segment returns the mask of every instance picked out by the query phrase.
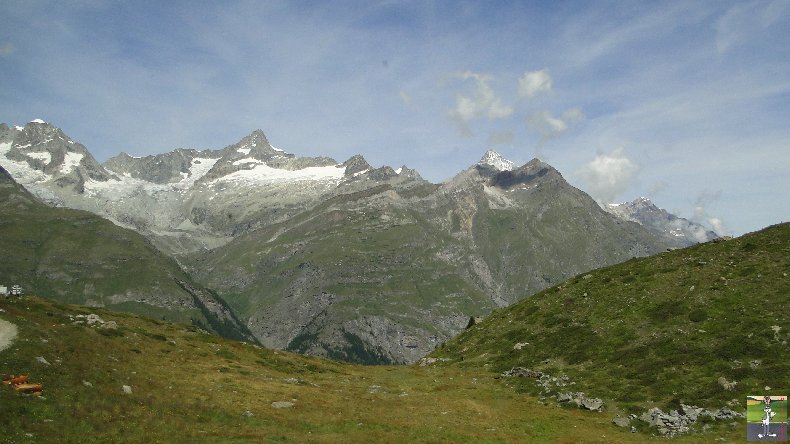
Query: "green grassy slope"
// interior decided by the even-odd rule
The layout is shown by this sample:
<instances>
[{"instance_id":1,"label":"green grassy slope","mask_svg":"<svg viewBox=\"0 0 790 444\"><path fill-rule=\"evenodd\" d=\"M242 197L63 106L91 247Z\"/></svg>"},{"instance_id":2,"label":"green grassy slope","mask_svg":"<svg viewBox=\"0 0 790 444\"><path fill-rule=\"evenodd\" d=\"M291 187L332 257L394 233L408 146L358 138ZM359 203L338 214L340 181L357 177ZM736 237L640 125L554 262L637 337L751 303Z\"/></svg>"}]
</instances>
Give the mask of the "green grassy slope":
<instances>
[{"instance_id":1,"label":"green grassy slope","mask_svg":"<svg viewBox=\"0 0 790 444\"><path fill-rule=\"evenodd\" d=\"M19 336L9 349L0 351L0 374L28 374L33 382L44 383L44 398L20 395L6 386L0 386L0 443L189 442L212 443L273 442L527 442L535 443L662 442L666 440L631 434L612 425L610 415L560 408L517 393L486 371L460 368L356 366L259 348L205 334L192 327L103 310L70 306L27 296L20 299L0 299L0 318L18 325ZM678 442L706 442L721 436L725 442L737 442L746 431L741 427L712 434L684 437ZM117 331L73 324L71 315L96 314L106 321L117 322ZM292 402L291 408L272 408L272 402ZM123 393L123 385L131 387L131 394ZM50 365L39 363L36 357L43 357Z\"/></svg>"},{"instance_id":2,"label":"green grassy slope","mask_svg":"<svg viewBox=\"0 0 790 444\"><path fill-rule=\"evenodd\" d=\"M230 319L229 324L208 311L195 295L181 286L179 282L192 282L175 261L156 250L147 239L133 231L119 227L106 220L87 212L63 208L52 208L41 203L15 182L0 167L0 284L8 286L19 284L26 290L61 302L103 306L123 311L188 323L193 321L233 338L242 339L250 337L241 324ZM203 300L218 299L214 296L206 296Z\"/></svg>"},{"instance_id":3,"label":"green grassy slope","mask_svg":"<svg viewBox=\"0 0 790 444\"><path fill-rule=\"evenodd\" d=\"M785 394L790 388L790 350L788 346L790 281L790 224L782 224L729 241L713 242L627 262L578 276L561 285L546 290L508 308L496 311L488 318L442 346L432 355L452 359L452 364L467 368L485 368L498 372L521 366L555 375L566 374L575 382L574 388L636 412L652 406L675 409L680 402L692 405L719 407L733 400L741 407L747 395L764 393L766 386L772 387L770 393ZM538 393L535 383L521 379L522 390ZM718 381L722 376L727 382L738 381L734 389L726 391Z\"/></svg>"}]
</instances>

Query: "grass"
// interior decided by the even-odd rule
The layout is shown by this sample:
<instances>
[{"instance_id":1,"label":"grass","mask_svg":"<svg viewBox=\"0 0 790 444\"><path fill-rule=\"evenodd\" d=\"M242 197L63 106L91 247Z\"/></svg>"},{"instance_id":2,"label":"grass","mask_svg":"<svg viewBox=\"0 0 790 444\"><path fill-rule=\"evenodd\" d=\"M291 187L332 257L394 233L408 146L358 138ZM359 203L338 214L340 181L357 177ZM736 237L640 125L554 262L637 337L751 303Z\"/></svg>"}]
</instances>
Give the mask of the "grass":
<instances>
[{"instance_id":1,"label":"grass","mask_svg":"<svg viewBox=\"0 0 790 444\"><path fill-rule=\"evenodd\" d=\"M208 443L275 442L639 442L665 440L629 433L611 425L611 415L564 409L517 392L508 381L496 379L486 370L451 367L359 366L264 349L204 334L192 327L97 309L65 305L32 297L0 301L1 317L18 325L20 335L10 348L0 353L0 373L29 374L32 381L44 383L44 398L20 395L4 386L0 387L0 442L204 442ZM96 313L105 320L115 320L120 328L111 334L90 327L71 324L68 315ZM712 435L736 442L745 433L740 426L711 435L683 437L680 442L708 441ZM270 405L277 400L294 402L293 408L275 409ZM46 366L35 361L40 355L53 365ZM132 386L132 395L123 394L122 385Z\"/></svg>"},{"instance_id":2,"label":"grass","mask_svg":"<svg viewBox=\"0 0 790 444\"><path fill-rule=\"evenodd\" d=\"M576 384L573 388L604 399L615 409L676 408L680 402L712 408L726 406L741 411L747 395L763 393L765 385L772 387L771 393L785 394L790 388L790 349L788 345L788 296L790 292L790 224L782 224L734 240L708 243L585 273L493 314L485 320L447 343L432 355L452 359L450 366L473 369L487 368L497 373L518 365L556 375L567 374ZM725 390L717 381L721 377L738 383L733 390ZM520 390L538 395L538 389L532 382L524 381ZM513 347L517 343L529 343L519 349Z\"/></svg>"}]
</instances>

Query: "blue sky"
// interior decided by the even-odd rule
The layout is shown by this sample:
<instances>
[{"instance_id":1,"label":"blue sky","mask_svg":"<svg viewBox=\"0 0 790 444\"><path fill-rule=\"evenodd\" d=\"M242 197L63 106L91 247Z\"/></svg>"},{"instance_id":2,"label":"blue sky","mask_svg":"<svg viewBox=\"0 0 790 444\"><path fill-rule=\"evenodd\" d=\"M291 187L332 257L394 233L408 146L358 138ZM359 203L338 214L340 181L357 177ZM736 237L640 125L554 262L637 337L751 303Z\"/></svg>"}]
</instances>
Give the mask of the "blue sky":
<instances>
[{"instance_id":1,"label":"blue sky","mask_svg":"<svg viewBox=\"0 0 790 444\"><path fill-rule=\"evenodd\" d=\"M178 148L222 148L260 127L274 145L299 155L326 155L342 161L359 152L374 165L409 166L436 183L475 163L489 147L520 164L537 156L556 167L574 185L607 203L645 196L674 213L736 236L790 218L790 1L591 1L512 2L168 1L2 1L0 9L0 121L17 125L39 117L60 127L102 161L122 151L141 156Z\"/></svg>"}]
</instances>

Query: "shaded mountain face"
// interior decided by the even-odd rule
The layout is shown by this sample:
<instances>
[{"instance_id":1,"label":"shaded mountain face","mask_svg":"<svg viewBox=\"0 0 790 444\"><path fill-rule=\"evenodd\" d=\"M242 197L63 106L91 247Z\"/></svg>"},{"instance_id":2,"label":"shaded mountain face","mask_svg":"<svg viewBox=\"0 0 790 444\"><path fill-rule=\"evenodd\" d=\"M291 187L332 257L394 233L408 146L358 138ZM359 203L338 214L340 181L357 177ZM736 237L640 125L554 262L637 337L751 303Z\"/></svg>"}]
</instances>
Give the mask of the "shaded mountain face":
<instances>
[{"instance_id":1,"label":"shaded mountain face","mask_svg":"<svg viewBox=\"0 0 790 444\"><path fill-rule=\"evenodd\" d=\"M631 202L627 202L619 204L610 204L604 207L605 210L624 220L637 222L649 230L665 238L669 243L679 247L684 247L699 243L711 241L719 237L715 232L708 230L700 224L676 216L658 207L645 197L641 197Z\"/></svg>"},{"instance_id":2,"label":"shaded mountain face","mask_svg":"<svg viewBox=\"0 0 790 444\"><path fill-rule=\"evenodd\" d=\"M4 168L0 166L0 249L3 253L3 259L0 263L0 278L3 284L20 284L25 290L62 302L99 306L197 325L233 339L255 341L224 302L214 294L192 282L173 260L161 254L140 234L117 226L91 213L63 208L52 208L40 202L15 181Z\"/></svg>"},{"instance_id":3,"label":"shaded mountain face","mask_svg":"<svg viewBox=\"0 0 790 444\"><path fill-rule=\"evenodd\" d=\"M662 251L673 244L635 222L625 221L602 210L589 196L568 184L557 170L537 159L518 167L491 150L478 162L442 184L426 183L414 169L373 168L361 155L340 163L328 158L299 157L273 147L258 130L236 143L220 150L180 150L140 159L121 154L100 166L108 180L85 179L83 189L60 193L61 204L91 210L145 235L163 251L178 255L179 261L198 282L220 295L263 345L361 363L413 362L462 329L470 317L485 314L587 270ZM43 180L25 182L26 187L41 195L53 194L54 179L44 173ZM13 175L23 177L31 171L29 161L24 168L14 163ZM1 142L13 148L17 143L8 130Z\"/></svg>"}]
</instances>

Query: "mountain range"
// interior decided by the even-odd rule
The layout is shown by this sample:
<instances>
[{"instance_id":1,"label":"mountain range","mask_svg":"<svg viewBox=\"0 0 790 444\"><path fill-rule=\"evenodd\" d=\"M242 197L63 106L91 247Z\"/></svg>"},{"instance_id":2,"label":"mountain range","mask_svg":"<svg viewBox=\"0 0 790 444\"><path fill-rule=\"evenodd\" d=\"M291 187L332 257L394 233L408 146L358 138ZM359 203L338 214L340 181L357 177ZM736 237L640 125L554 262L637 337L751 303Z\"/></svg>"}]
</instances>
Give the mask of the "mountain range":
<instances>
[{"instance_id":1,"label":"mountain range","mask_svg":"<svg viewBox=\"0 0 790 444\"><path fill-rule=\"evenodd\" d=\"M260 130L220 150L178 149L165 154L136 158L123 153L101 164L84 147L50 124L37 120L23 126L0 125L0 163L16 181L49 205L89 211L146 237L158 249L175 260L204 292L224 304L256 341L266 346L361 363L413 362L465 327L470 317L483 315L585 271L713 238L701 226L671 215L644 200L603 209L589 196L568 184L557 170L536 158L520 167L489 150L480 161L443 183L432 184L410 168L372 167L360 154L342 162L326 157L300 157L272 146ZM102 299L78 292L69 301L102 303Z\"/></svg>"}]
</instances>

